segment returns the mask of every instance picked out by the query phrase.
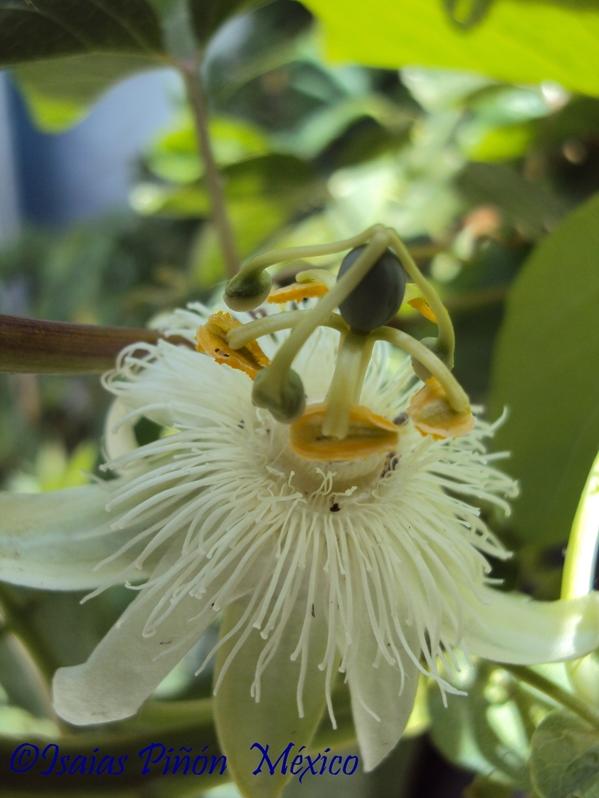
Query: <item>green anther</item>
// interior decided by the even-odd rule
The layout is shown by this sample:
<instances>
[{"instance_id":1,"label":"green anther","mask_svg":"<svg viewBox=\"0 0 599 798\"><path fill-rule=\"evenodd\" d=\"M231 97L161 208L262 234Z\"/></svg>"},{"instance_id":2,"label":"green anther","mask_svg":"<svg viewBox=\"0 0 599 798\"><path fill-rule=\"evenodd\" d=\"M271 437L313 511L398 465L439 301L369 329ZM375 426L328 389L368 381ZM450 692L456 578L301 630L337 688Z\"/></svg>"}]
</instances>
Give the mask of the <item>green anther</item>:
<instances>
[{"instance_id":1,"label":"green anther","mask_svg":"<svg viewBox=\"0 0 599 798\"><path fill-rule=\"evenodd\" d=\"M226 303L232 310L241 311L253 310L265 301L272 287L272 279L266 271L248 272L242 271L229 280L226 286L224 299Z\"/></svg>"},{"instance_id":2,"label":"green anther","mask_svg":"<svg viewBox=\"0 0 599 798\"><path fill-rule=\"evenodd\" d=\"M289 369L282 374L268 367L260 371L255 378L252 396L252 400L255 405L267 409L275 419L283 423L288 423L303 413L305 406L305 395L304 388L301 378L293 369Z\"/></svg>"}]
</instances>

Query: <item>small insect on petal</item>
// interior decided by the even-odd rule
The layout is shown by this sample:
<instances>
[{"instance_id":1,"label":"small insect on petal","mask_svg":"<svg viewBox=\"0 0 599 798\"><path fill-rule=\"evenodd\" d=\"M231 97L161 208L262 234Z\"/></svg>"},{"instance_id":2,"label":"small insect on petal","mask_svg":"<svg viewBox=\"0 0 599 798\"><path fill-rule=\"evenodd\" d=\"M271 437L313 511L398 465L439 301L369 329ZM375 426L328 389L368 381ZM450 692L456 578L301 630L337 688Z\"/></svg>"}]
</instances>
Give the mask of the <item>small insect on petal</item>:
<instances>
[{"instance_id":1,"label":"small insect on petal","mask_svg":"<svg viewBox=\"0 0 599 798\"><path fill-rule=\"evenodd\" d=\"M244 346L236 350L230 347L227 340L227 333L236 328L243 325L228 312L220 311L211 316L206 323L198 328L196 336L196 350L210 356L217 362L242 371L254 380L259 370L269 365L269 360L260 347L255 341L249 342Z\"/></svg>"},{"instance_id":2,"label":"small insect on petal","mask_svg":"<svg viewBox=\"0 0 599 798\"><path fill-rule=\"evenodd\" d=\"M322 428L327 409L325 404L310 405L304 414L290 426L290 444L295 453L304 458L312 460L335 461L349 461L373 454L393 451L397 444L400 428L391 421L373 412L365 406L355 406L351 408L350 413L348 434L344 439L339 439L323 435Z\"/></svg>"},{"instance_id":3,"label":"small insect on petal","mask_svg":"<svg viewBox=\"0 0 599 798\"><path fill-rule=\"evenodd\" d=\"M273 303L280 304L293 301L299 302L304 299L320 297L327 293L329 289L325 283L314 281L300 283L296 282L291 284L271 291L267 299L267 303Z\"/></svg>"},{"instance_id":4,"label":"small insect on petal","mask_svg":"<svg viewBox=\"0 0 599 798\"><path fill-rule=\"evenodd\" d=\"M426 319L434 323L437 323L437 317L426 300L421 297L417 297L408 301L408 304L416 310Z\"/></svg>"},{"instance_id":5,"label":"small insect on petal","mask_svg":"<svg viewBox=\"0 0 599 798\"><path fill-rule=\"evenodd\" d=\"M431 377L426 381L426 385L413 396L409 406L408 413L419 432L423 435L428 435L436 439L456 437L466 434L472 430L474 425L474 417L470 411L459 413L452 409L447 399L445 391L437 379Z\"/></svg>"}]
</instances>

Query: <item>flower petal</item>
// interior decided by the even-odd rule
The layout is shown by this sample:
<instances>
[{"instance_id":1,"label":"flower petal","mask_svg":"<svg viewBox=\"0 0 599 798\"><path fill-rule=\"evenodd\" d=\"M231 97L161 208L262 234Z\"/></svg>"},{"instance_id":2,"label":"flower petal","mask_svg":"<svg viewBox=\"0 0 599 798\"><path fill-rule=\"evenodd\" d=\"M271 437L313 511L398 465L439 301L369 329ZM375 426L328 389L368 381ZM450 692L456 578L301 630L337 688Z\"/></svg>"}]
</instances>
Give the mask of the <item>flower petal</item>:
<instances>
[{"instance_id":1,"label":"flower petal","mask_svg":"<svg viewBox=\"0 0 599 798\"><path fill-rule=\"evenodd\" d=\"M474 610L470 618L466 621L463 645L467 652L493 661L520 664L538 664L576 658L584 655L599 647L599 591L577 599L546 602L536 601L520 594L510 594L486 588L483 593L484 601L474 607L470 600L470 607Z\"/></svg>"},{"instance_id":2,"label":"flower petal","mask_svg":"<svg viewBox=\"0 0 599 798\"><path fill-rule=\"evenodd\" d=\"M260 750L251 747L256 742L267 749L273 763L291 742L295 744L289 755L289 765L302 746L309 746L324 711L327 673L317 667L326 649L328 629L323 609L317 608L306 616L305 595L295 601L272 658L261 673L259 701L254 700L251 691L261 654L271 640L262 638L259 629L252 628L239 650L234 654L239 634L231 635L220 648L217 658L215 676L216 680L225 665L226 669L221 685L216 684L215 719L219 737L237 786L246 798L277 798L292 774L284 775L279 767L273 775L264 761L260 774L252 775L263 759ZM247 603L236 602L225 611L221 632L221 640L241 623L240 634L247 628L242 622ZM306 620L309 643L304 664L301 655L296 659L291 659ZM302 718L298 715L297 685L303 682L302 699Z\"/></svg>"},{"instance_id":3,"label":"flower petal","mask_svg":"<svg viewBox=\"0 0 599 798\"><path fill-rule=\"evenodd\" d=\"M76 725L88 725L120 720L134 715L163 679L193 646L215 617L214 611L204 603L188 596L182 599L152 634L143 634L158 594L142 591L99 644L84 664L72 667L60 668L54 676L53 687L54 707L59 716Z\"/></svg>"},{"instance_id":4,"label":"flower petal","mask_svg":"<svg viewBox=\"0 0 599 798\"><path fill-rule=\"evenodd\" d=\"M15 584L38 588L65 590L82 590L143 577L143 572L132 568L129 574L125 571L132 558L116 558L104 567L95 569L102 560L119 548L126 539L126 531L110 529L111 517L104 507L111 496L106 486L94 485L46 493L36 494L0 493L0 579Z\"/></svg>"},{"instance_id":5,"label":"flower petal","mask_svg":"<svg viewBox=\"0 0 599 798\"><path fill-rule=\"evenodd\" d=\"M114 460L129 453L139 447L134 432L135 423L131 418L127 418L131 413L130 409L122 399L117 398L111 404L105 421L104 438L104 449L107 459Z\"/></svg>"},{"instance_id":6,"label":"flower petal","mask_svg":"<svg viewBox=\"0 0 599 798\"><path fill-rule=\"evenodd\" d=\"M352 644L352 656L347 665L347 678L351 694L352 712L358 741L366 772L373 770L397 745L408 721L414 704L420 673L406 653L400 652L403 675L397 664L393 666L378 655L379 648L365 606L355 622L359 632ZM416 651L417 647L411 645L411 629L404 630L408 644Z\"/></svg>"}]
</instances>

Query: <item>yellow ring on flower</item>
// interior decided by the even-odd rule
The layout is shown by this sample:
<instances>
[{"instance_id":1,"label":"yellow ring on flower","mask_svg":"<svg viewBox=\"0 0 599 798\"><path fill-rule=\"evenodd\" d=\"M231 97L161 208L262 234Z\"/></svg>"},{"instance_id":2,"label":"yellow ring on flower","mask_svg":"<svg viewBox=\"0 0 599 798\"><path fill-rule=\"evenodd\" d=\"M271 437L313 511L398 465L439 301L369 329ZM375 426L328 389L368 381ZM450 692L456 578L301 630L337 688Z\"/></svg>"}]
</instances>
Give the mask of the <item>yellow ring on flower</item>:
<instances>
[{"instance_id":1,"label":"yellow ring on flower","mask_svg":"<svg viewBox=\"0 0 599 798\"><path fill-rule=\"evenodd\" d=\"M400 428L389 420L375 413L365 406L356 405L351 408L349 416L349 428L346 437L340 439L323 435L322 427L327 409L327 404L316 404L308 407L303 415L290 426L290 445L294 452L304 458L312 460L333 461L339 460L348 461L359 459L372 454L393 451L397 444Z\"/></svg>"}]
</instances>

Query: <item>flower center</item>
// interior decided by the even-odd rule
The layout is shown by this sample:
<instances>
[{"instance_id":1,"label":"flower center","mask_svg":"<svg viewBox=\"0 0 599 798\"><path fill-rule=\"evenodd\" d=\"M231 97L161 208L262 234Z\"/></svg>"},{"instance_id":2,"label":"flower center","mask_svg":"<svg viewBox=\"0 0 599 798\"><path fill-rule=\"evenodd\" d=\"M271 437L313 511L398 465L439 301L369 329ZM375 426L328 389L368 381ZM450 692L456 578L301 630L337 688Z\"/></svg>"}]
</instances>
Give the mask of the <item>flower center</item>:
<instances>
[{"instance_id":1,"label":"flower center","mask_svg":"<svg viewBox=\"0 0 599 798\"><path fill-rule=\"evenodd\" d=\"M321 458L307 459L303 454L298 454L291 441L292 432L286 424L276 424L274 444L279 448L280 454L274 461L274 468L281 472L292 487L308 497L316 499L320 497L328 504L331 512L338 512L342 506L341 496L369 491L375 487L379 480L389 469L389 463L396 458L395 453L377 451L357 459L338 459L325 461Z\"/></svg>"}]
</instances>

